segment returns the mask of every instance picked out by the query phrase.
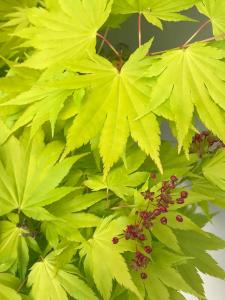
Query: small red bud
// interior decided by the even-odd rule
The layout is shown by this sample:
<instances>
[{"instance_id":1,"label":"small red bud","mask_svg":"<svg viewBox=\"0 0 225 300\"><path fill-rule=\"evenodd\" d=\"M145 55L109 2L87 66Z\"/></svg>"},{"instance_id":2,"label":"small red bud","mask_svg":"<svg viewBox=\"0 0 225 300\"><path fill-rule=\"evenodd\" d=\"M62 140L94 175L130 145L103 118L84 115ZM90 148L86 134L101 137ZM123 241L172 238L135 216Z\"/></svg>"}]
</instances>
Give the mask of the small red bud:
<instances>
[{"instance_id":1,"label":"small red bud","mask_svg":"<svg viewBox=\"0 0 225 300\"><path fill-rule=\"evenodd\" d=\"M145 246L144 250L145 250L146 253L150 254L152 251L152 247L150 246Z\"/></svg>"},{"instance_id":2,"label":"small red bud","mask_svg":"<svg viewBox=\"0 0 225 300\"><path fill-rule=\"evenodd\" d=\"M153 212L154 216L159 216L161 214L161 210L159 209L155 209Z\"/></svg>"},{"instance_id":3,"label":"small red bud","mask_svg":"<svg viewBox=\"0 0 225 300\"><path fill-rule=\"evenodd\" d=\"M117 244L119 242L119 238L117 237L113 237L112 242L113 244Z\"/></svg>"},{"instance_id":4,"label":"small red bud","mask_svg":"<svg viewBox=\"0 0 225 300\"><path fill-rule=\"evenodd\" d=\"M178 216L177 214L176 219L178 222L183 222L183 217L179 215Z\"/></svg>"},{"instance_id":5,"label":"small red bud","mask_svg":"<svg viewBox=\"0 0 225 300\"><path fill-rule=\"evenodd\" d=\"M182 191L180 195L181 195L181 198L187 198L188 196L188 192L186 191Z\"/></svg>"},{"instance_id":6,"label":"small red bud","mask_svg":"<svg viewBox=\"0 0 225 300\"><path fill-rule=\"evenodd\" d=\"M171 189L174 189L175 188L175 184L176 183L172 182L167 186Z\"/></svg>"},{"instance_id":7,"label":"small red bud","mask_svg":"<svg viewBox=\"0 0 225 300\"><path fill-rule=\"evenodd\" d=\"M147 279L148 276L147 275L145 272L142 272L141 275L141 279L143 279L143 280Z\"/></svg>"},{"instance_id":8,"label":"small red bud","mask_svg":"<svg viewBox=\"0 0 225 300\"><path fill-rule=\"evenodd\" d=\"M196 142L200 142L202 138L201 135L202 134L196 134L194 138Z\"/></svg>"},{"instance_id":9,"label":"small red bud","mask_svg":"<svg viewBox=\"0 0 225 300\"><path fill-rule=\"evenodd\" d=\"M173 174L170 178L172 182L174 182L178 180L178 178L174 175Z\"/></svg>"},{"instance_id":10,"label":"small red bud","mask_svg":"<svg viewBox=\"0 0 225 300\"><path fill-rule=\"evenodd\" d=\"M146 240L146 238L144 234L140 234L138 238L139 238L140 241L142 241Z\"/></svg>"},{"instance_id":11,"label":"small red bud","mask_svg":"<svg viewBox=\"0 0 225 300\"><path fill-rule=\"evenodd\" d=\"M184 204L184 198L180 198L176 200L177 204Z\"/></svg>"},{"instance_id":12,"label":"small red bud","mask_svg":"<svg viewBox=\"0 0 225 300\"><path fill-rule=\"evenodd\" d=\"M166 217L162 217L160 220L161 224L166 225L167 223L167 218Z\"/></svg>"},{"instance_id":13,"label":"small red bud","mask_svg":"<svg viewBox=\"0 0 225 300\"><path fill-rule=\"evenodd\" d=\"M160 206L159 209L161 212L168 212L167 208L163 206Z\"/></svg>"}]
</instances>

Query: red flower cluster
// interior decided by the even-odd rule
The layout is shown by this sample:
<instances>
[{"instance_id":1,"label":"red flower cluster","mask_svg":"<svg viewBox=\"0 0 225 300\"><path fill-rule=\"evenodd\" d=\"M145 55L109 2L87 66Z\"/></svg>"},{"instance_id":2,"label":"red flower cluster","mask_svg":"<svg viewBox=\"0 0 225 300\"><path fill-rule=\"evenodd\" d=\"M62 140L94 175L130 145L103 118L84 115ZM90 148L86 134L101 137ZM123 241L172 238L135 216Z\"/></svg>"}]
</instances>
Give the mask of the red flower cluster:
<instances>
[{"instance_id":1,"label":"red flower cluster","mask_svg":"<svg viewBox=\"0 0 225 300\"><path fill-rule=\"evenodd\" d=\"M142 240L146 239L144 238L146 237L142 234L143 230L140 226L135 224L135 225L130 224L132 225L127 225L126 229L124 231L124 236L126 240L132 239L133 240L137 239Z\"/></svg>"},{"instance_id":2,"label":"red flower cluster","mask_svg":"<svg viewBox=\"0 0 225 300\"><path fill-rule=\"evenodd\" d=\"M139 251L136 251L134 259L132 261L132 265L135 270L139 270L141 268L145 268L147 267L149 262L149 258L143 254Z\"/></svg>"},{"instance_id":3,"label":"red flower cluster","mask_svg":"<svg viewBox=\"0 0 225 300\"><path fill-rule=\"evenodd\" d=\"M173 196L171 192L175 189L178 182L178 178L173 174L168 181L163 181L160 189L158 194L147 190L141 193L141 194L147 202L147 206L145 210L136 212L137 216L138 216L135 224L128 224L123 233L120 237L113 237L112 242L114 244L118 244L120 238L125 238L125 240L132 240L136 242L136 249L135 255L132 261L131 266L134 270L138 271L147 268L150 261L150 259L148 255L152 253L153 249L149 244L147 240L147 231L151 229L154 225L155 219L160 218L161 224L165 225L169 222L166 217L166 213L168 212L170 206L176 203L179 204L183 204L188 196L188 191L181 191L179 198L173 200ZM176 218L177 222L183 222L183 218L181 215L177 215ZM148 275L144 272L141 272L140 275L142 279L146 279ZM155 207L153 210L148 207Z\"/></svg>"},{"instance_id":4,"label":"red flower cluster","mask_svg":"<svg viewBox=\"0 0 225 300\"><path fill-rule=\"evenodd\" d=\"M217 150L218 149L225 147L225 145L223 142L210 132L208 131L203 131L200 133L195 134L192 140L192 144L190 150L191 153L196 153L201 157L206 153L213 152Z\"/></svg>"}]
</instances>

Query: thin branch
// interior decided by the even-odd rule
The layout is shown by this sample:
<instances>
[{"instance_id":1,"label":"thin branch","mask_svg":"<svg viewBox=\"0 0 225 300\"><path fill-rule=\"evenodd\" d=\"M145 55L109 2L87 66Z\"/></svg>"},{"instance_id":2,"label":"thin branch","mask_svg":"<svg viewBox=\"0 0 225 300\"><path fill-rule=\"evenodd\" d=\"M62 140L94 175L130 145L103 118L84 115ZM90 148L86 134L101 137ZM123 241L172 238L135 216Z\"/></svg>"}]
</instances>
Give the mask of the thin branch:
<instances>
[{"instance_id":1,"label":"thin branch","mask_svg":"<svg viewBox=\"0 0 225 300\"><path fill-rule=\"evenodd\" d=\"M175 48L171 49L164 50L153 52L149 52L148 56L149 55L150 56L154 56L162 54L170 50L174 50L178 48Z\"/></svg>"},{"instance_id":2,"label":"thin branch","mask_svg":"<svg viewBox=\"0 0 225 300\"><path fill-rule=\"evenodd\" d=\"M207 42L219 39L220 38L225 38L225 32L223 33L220 34L220 35L212 37L202 40L202 42Z\"/></svg>"},{"instance_id":3,"label":"thin branch","mask_svg":"<svg viewBox=\"0 0 225 300\"><path fill-rule=\"evenodd\" d=\"M109 195L109 189L107 186L106 195L106 201L107 199L106 204L106 209L110 208Z\"/></svg>"},{"instance_id":4,"label":"thin branch","mask_svg":"<svg viewBox=\"0 0 225 300\"><path fill-rule=\"evenodd\" d=\"M125 208L133 208L137 206L135 205L119 205L121 206L113 207L112 206L111 210L119 210Z\"/></svg>"},{"instance_id":5,"label":"thin branch","mask_svg":"<svg viewBox=\"0 0 225 300\"><path fill-rule=\"evenodd\" d=\"M27 275L22 282L20 284L16 290L18 292L23 288L27 281L28 277Z\"/></svg>"},{"instance_id":6,"label":"thin branch","mask_svg":"<svg viewBox=\"0 0 225 300\"><path fill-rule=\"evenodd\" d=\"M100 46L97 52L97 54L101 54L100 53L104 45L104 40L102 39ZM109 27L107 27L105 32L104 35L104 39L106 39L109 31Z\"/></svg>"},{"instance_id":7,"label":"thin branch","mask_svg":"<svg viewBox=\"0 0 225 300\"><path fill-rule=\"evenodd\" d=\"M141 20L142 16L140 12L138 15L138 42L139 48L142 44L142 35Z\"/></svg>"},{"instance_id":8,"label":"thin branch","mask_svg":"<svg viewBox=\"0 0 225 300\"><path fill-rule=\"evenodd\" d=\"M99 33L97 33L97 37L98 37L102 40L103 40L105 44L109 46L119 59L121 59L121 57L119 53L110 42L110 41L105 38L104 36Z\"/></svg>"},{"instance_id":9,"label":"thin branch","mask_svg":"<svg viewBox=\"0 0 225 300\"><path fill-rule=\"evenodd\" d=\"M181 47L184 48L182 47L186 47L186 45L188 45L201 31L212 21L208 20L202 24L193 34Z\"/></svg>"},{"instance_id":10,"label":"thin branch","mask_svg":"<svg viewBox=\"0 0 225 300\"><path fill-rule=\"evenodd\" d=\"M191 43L189 43L185 45L178 47L173 48L160 51L155 52L151 52L147 55L152 56L159 55L164 53L168 51L171 51L180 49L184 48L183 49L187 48L192 45L196 43L203 43L212 41L216 40L220 38L225 38L225 32L223 33L220 34L220 35L207 38L200 41L195 42Z\"/></svg>"}]
</instances>

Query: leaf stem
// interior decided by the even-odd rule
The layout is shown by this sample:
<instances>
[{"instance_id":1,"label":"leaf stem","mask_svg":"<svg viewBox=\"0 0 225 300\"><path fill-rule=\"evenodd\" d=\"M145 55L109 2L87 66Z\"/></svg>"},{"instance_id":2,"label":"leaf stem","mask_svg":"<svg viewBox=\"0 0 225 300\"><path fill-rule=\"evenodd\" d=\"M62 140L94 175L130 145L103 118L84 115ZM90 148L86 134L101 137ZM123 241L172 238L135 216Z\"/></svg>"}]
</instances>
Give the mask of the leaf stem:
<instances>
[{"instance_id":1,"label":"leaf stem","mask_svg":"<svg viewBox=\"0 0 225 300\"><path fill-rule=\"evenodd\" d=\"M26 276L22 281L18 287L16 291L19 292L23 287L26 283L28 278L28 276Z\"/></svg>"},{"instance_id":2,"label":"leaf stem","mask_svg":"<svg viewBox=\"0 0 225 300\"><path fill-rule=\"evenodd\" d=\"M100 53L102 49L104 44L104 41L103 38L99 48L97 52L97 54L101 54ZM107 27L104 34L104 39L106 39L109 31L109 27Z\"/></svg>"},{"instance_id":3,"label":"leaf stem","mask_svg":"<svg viewBox=\"0 0 225 300\"><path fill-rule=\"evenodd\" d=\"M175 50L187 48L192 45L196 43L198 43L196 42L192 42L194 43L189 43L184 46L184 45L182 46L169 49L159 51L155 52L151 52L147 55L152 56L159 55L165 53L165 52ZM213 41L218 39L219 38L225 38L225 32L217 36L210 37L199 41L197 42L200 43L201 41L201 43Z\"/></svg>"},{"instance_id":4,"label":"leaf stem","mask_svg":"<svg viewBox=\"0 0 225 300\"><path fill-rule=\"evenodd\" d=\"M111 210L119 210L125 208L133 208L137 206L135 205L120 205L122 206L112 207Z\"/></svg>"},{"instance_id":5,"label":"leaf stem","mask_svg":"<svg viewBox=\"0 0 225 300\"><path fill-rule=\"evenodd\" d=\"M140 12L138 15L138 42L139 48L142 44L142 32L141 23L142 15Z\"/></svg>"},{"instance_id":6,"label":"leaf stem","mask_svg":"<svg viewBox=\"0 0 225 300\"><path fill-rule=\"evenodd\" d=\"M98 37L108 46L109 46L118 58L121 59L121 57L119 53L114 47L108 39L99 33L97 33L97 37Z\"/></svg>"},{"instance_id":7,"label":"leaf stem","mask_svg":"<svg viewBox=\"0 0 225 300\"><path fill-rule=\"evenodd\" d=\"M107 200L106 204L107 203L106 207L107 209L110 208L109 195L109 189L107 186L106 194Z\"/></svg>"},{"instance_id":8,"label":"leaf stem","mask_svg":"<svg viewBox=\"0 0 225 300\"><path fill-rule=\"evenodd\" d=\"M182 48L186 47L202 30L212 21L210 20L208 20L202 24L192 35L181 47Z\"/></svg>"}]
</instances>

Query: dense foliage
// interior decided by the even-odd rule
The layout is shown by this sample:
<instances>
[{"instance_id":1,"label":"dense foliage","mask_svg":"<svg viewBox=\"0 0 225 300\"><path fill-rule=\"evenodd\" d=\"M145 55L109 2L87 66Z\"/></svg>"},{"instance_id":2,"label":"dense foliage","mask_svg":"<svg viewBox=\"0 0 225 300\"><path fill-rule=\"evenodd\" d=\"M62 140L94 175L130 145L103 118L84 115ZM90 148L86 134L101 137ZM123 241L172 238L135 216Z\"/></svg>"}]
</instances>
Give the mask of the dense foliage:
<instances>
[{"instance_id":1,"label":"dense foliage","mask_svg":"<svg viewBox=\"0 0 225 300\"><path fill-rule=\"evenodd\" d=\"M216 0L23 0L0 0L1 33L0 46L0 225L0 300L65 300L69 299L88 300L184 300L183 292L191 294L202 300L206 299L200 272L225 280L225 272L207 251L225 248L225 241L204 230L204 226L212 219L211 204L220 208L225 208L225 8L225 1ZM177 48L154 54L151 50L153 39L142 45L141 24L142 19L163 30L164 22L196 21L186 15L185 10L194 7L207 18L190 39ZM119 27L131 16L137 18L137 32L133 39L139 41L139 46L134 53L115 48L107 38L108 31L112 28ZM165 141L160 136L161 124L166 121L178 143ZM206 40L193 43L193 38L210 23L214 35ZM199 130L199 119L205 127L204 131Z\"/></svg>"}]
</instances>

